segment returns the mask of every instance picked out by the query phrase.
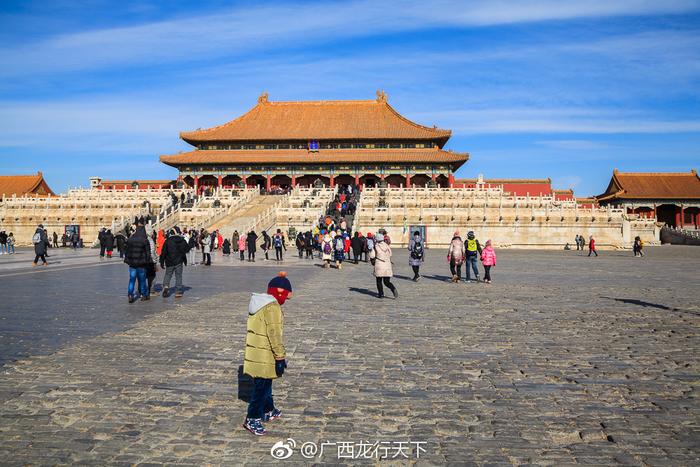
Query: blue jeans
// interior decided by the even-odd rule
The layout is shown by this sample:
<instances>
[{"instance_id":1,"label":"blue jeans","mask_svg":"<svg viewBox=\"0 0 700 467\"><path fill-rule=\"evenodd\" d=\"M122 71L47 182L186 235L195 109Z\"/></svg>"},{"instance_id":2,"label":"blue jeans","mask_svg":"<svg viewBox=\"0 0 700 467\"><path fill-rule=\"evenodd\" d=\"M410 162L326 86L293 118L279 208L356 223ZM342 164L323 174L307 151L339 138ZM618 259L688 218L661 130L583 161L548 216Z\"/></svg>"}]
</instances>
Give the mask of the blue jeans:
<instances>
[{"instance_id":1,"label":"blue jeans","mask_svg":"<svg viewBox=\"0 0 700 467\"><path fill-rule=\"evenodd\" d=\"M7 245L3 243L0 243L0 254L4 254L8 252L7 249Z\"/></svg>"},{"instance_id":2,"label":"blue jeans","mask_svg":"<svg viewBox=\"0 0 700 467\"><path fill-rule=\"evenodd\" d=\"M10 254L15 254L15 248L14 244L8 244L7 247L7 253Z\"/></svg>"},{"instance_id":3,"label":"blue jeans","mask_svg":"<svg viewBox=\"0 0 700 467\"><path fill-rule=\"evenodd\" d=\"M272 379L260 378L253 378L253 392L249 404L247 414L247 418L254 419L261 419L265 413L272 411L274 408L272 393Z\"/></svg>"},{"instance_id":4,"label":"blue jeans","mask_svg":"<svg viewBox=\"0 0 700 467\"><path fill-rule=\"evenodd\" d=\"M149 295L148 292L148 287L146 277L146 268L144 267L135 268L129 267L129 273L130 277L128 287L128 295L133 297L135 289L135 283L138 278L139 288L141 296L145 297Z\"/></svg>"},{"instance_id":5,"label":"blue jeans","mask_svg":"<svg viewBox=\"0 0 700 467\"><path fill-rule=\"evenodd\" d=\"M467 264L466 265L466 279L467 281L471 280L470 273L470 266L474 273L476 279L478 280L479 276L478 263L478 255L471 255L467 254L466 259Z\"/></svg>"}]
</instances>

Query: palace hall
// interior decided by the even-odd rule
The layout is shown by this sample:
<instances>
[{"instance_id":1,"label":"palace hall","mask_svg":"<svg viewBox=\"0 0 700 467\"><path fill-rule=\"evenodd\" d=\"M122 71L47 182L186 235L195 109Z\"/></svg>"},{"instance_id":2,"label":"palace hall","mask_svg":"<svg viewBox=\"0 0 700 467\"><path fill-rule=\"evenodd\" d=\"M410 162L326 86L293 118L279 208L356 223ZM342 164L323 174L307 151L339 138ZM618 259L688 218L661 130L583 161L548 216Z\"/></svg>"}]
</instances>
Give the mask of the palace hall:
<instances>
[{"instance_id":1,"label":"palace hall","mask_svg":"<svg viewBox=\"0 0 700 467\"><path fill-rule=\"evenodd\" d=\"M454 185L454 172L469 159L469 154L443 150L451 135L451 131L418 124L404 117L390 106L384 91L378 91L375 100L309 101L276 102L269 100L267 92L262 94L253 108L241 116L220 126L181 133L180 137L194 148L190 151L159 157L162 162L179 170L178 184L195 188L247 186L270 190L300 186L348 184L371 187L377 186L400 187L420 186L447 187Z\"/></svg>"}]
</instances>

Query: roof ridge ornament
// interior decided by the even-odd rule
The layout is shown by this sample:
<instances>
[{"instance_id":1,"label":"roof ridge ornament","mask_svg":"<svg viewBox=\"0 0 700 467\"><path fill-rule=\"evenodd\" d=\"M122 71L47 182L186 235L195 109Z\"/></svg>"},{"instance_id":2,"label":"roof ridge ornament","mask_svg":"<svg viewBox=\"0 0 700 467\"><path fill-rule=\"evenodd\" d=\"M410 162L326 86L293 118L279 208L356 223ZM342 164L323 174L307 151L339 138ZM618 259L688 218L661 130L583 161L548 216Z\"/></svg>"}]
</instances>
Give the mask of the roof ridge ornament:
<instances>
[{"instance_id":1,"label":"roof ridge ornament","mask_svg":"<svg viewBox=\"0 0 700 467\"><path fill-rule=\"evenodd\" d=\"M377 90L376 93L376 101L379 103L386 103L388 99L388 97L385 92L384 90Z\"/></svg>"},{"instance_id":2,"label":"roof ridge ornament","mask_svg":"<svg viewBox=\"0 0 700 467\"><path fill-rule=\"evenodd\" d=\"M268 101L268 93L269 92L265 91L258 97L258 103L267 103Z\"/></svg>"}]
</instances>

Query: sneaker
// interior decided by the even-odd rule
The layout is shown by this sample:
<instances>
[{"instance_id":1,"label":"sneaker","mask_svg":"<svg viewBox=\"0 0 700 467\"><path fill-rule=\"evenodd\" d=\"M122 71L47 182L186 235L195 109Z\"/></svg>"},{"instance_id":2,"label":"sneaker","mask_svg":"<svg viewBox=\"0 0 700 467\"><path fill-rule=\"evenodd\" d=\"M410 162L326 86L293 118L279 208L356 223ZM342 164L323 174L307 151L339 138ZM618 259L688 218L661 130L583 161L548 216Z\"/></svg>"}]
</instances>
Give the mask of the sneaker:
<instances>
[{"instance_id":1,"label":"sneaker","mask_svg":"<svg viewBox=\"0 0 700 467\"><path fill-rule=\"evenodd\" d=\"M136 297L132 295L129 295L128 300L130 304L135 302L136 301Z\"/></svg>"},{"instance_id":2,"label":"sneaker","mask_svg":"<svg viewBox=\"0 0 700 467\"><path fill-rule=\"evenodd\" d=\"M176 291L175 298L180 298L184 295L183 294L181 291L178 291L177 293Z\"/></svg>"},{"instance_id":3,"label":"sneaker","mask_svg":"<svg viewBox=\"0 0 700 467\"><path fill-rule=\"evenodd\" d=\"M270 422L268 421L279 419L281 416L281 411L276 408L271 411L264 414L262 421L265 422Z\"/></svg>"},{"instance_id":4,"label":"sneaker","mask_svg":"<svg viewBox=\"0 0 700 467\"><path fill-rule=\"evenodd\" d=\"M398 292L396 288L392 291L392 292L395 299L399 298L398 297Z\"/></svg>"},{"instance_id":5,"label":"sneaker","mask_svg":"<svg viewBox=\"0 0 700 467\"><path fill-rule=\"evenodd\" d=\"M162 292L162 296L163 298L167 298L170 294L170 293L168 288L164 288Z\"/></svg>"},{"instance_id":6,"label":"sneaker","mask_svg":"<svg viewBox=\"0 0 700 467\"><path fill-rule=\"evenodd\" d=\"M261 419L252 419L246 418L245 423L244 421L243 427L249 431L253 434L257 436L261 436L267 433L261 422Z\"/></svg>"},{"instance_id":7,"label":"sneaker","mask_svg":"<svg viewBox=\"0 0 700 467\"><path fill-rule=\"evenodd\" d=\"M377 298L382 299L384 298L384 295L383 294L379 294L378 293Z\"/></svg>"},{"instance_id":8,"label":"sneaker","mask_svg":"<svg viewBox=\"0 0 700 467\"><path fill-rule=\"evenodd\" d=\"M150 300L150 296L142 296L141 299L141 301L146 301Z\"/></svg>"}]
</instances>

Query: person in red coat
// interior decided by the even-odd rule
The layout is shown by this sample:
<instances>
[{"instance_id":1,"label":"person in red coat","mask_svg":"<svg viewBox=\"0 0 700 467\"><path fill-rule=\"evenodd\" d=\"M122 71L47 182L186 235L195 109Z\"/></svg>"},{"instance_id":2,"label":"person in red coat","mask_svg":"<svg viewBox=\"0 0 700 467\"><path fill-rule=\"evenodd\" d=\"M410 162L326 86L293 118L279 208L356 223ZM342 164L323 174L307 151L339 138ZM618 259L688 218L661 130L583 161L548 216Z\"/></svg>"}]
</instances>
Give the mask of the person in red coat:
<instances>
[{"instance_id":1,"label":"person in red coat","mask_svg":"<svg viewBox=\"0 0 700 467\"><path fill-rule=\"evenodd\" d=\"M591 254L594 254L597 258L598 254L596 250L595 240L592 235L589 238L589 253L588 255L590 258Z\"/></svg>"}]
</instances>

